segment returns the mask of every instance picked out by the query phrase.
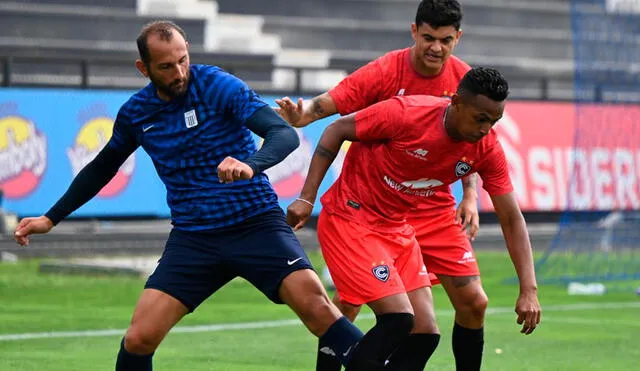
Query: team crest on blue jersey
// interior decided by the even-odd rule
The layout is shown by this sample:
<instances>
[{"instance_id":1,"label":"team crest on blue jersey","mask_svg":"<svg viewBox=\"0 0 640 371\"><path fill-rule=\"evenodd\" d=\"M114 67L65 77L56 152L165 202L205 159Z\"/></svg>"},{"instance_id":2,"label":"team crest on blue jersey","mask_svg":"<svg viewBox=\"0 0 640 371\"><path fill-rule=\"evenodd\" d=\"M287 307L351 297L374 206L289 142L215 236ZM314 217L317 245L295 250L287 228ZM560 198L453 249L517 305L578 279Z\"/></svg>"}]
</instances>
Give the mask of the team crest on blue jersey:
<instances>
[{"instance_id":1,"label":"team crest on blue jersey","mask_svg":"<svg viewBox=\"0 0 640 371\"><path fill-rule=\"evenodd\" d=\"M389 277L389 267L386 265L379 265L372 268L373 275L379 280L383 282L387 281Z\"/></svg>"},{"instance_id":2,"label":"team crest on blue jersey","mask_svg":"<svg viewBox=\"0 0 640 371\"><path fill-rule=\"evenodd\" d=\"M467 159L468 158L464 157L459 161L458 161L455 167L455 175L458 177L462 177L469 173L472 169L472 165L474 161L467 160Z\"/></svg>"},{"instance_id":3,"label":"team crest on blue jersey","mask_svg":"<svg viewBox=\"0 0 640 371\"><path fill-rule=\"evenodd\" d=\"M195 109L192 109L192 110L185 112L184 117L185 115L185 123L187 128L191 128L197 126L198 122L196 114Z\"/></svg>"}]
</instances>

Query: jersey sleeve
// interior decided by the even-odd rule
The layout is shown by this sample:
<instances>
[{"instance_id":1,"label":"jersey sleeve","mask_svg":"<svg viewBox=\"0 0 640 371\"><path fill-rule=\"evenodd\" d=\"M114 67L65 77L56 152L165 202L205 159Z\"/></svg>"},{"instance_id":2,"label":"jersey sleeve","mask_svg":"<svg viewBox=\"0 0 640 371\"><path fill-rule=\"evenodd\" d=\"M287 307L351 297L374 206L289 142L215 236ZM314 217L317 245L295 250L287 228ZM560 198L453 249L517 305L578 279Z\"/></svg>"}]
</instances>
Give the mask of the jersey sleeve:
<instances>
[{"instance_id":1,"label":"jersey sleeve","mask_svg":"<svg viewBox=\"0 0 640 371\"><path fill-rule=\"evenodd\" d=\"M134 127L130 123L130 121L126 106L122 106L119 111L115 121L111 138L107 144L113 149L121 153L129 154L134 152L139 145Z\"/></svg>"},{"instance_id":2,"label":"jersey sleeve","mask_svg":"<svg viewBox=\"0 0 640 371\"><path fill-rule=\"evenodd\" d=\"M509 193L514 190L509 174L508 165L505 154L500 144L497 140L494 145L486 156L485 165L480 168L478 172L482 179L483 183L483 187L491 196L497 196Z\"/></svg>"},{"instance_id":3,"label":"jersey sleeve","mask_svg":"<svg viewBox=\"0 0 640 371\"><path fill-rule=\"evenodd\" d=\"M404 107L401 101L397 98L393 98L375 104L360 111L355 114L356 128L356 135L360 142L367 142L396 139L403 130L404 119L405 117Z\"/></svg>"},{"instance_id":4,"label":"jersey sleeve","mask_svg":"<svg viewBox=\"0 0 640 371\"><path fill-rule=\"evenodd\" d=\"M259 96L256 92L251 89L245 82L230 74L225 74L223 84L219 87L225 90L222 99L225 112L236 122L242 125L259 109L268 105Z\"/></svg>"},{"instance_id":5,"label":"jersey sleeve","mask_svg":"<svg viewBox=\"0 0 640 371\"><path fill-rule=\"evenodd\" d=\"M338 112L342 115L346 115L363 109L381 100L381 95L380 90L384 88L383 73L379 60L375 60L360 68L346 77L335 87L328 92L335 104Z\"/></svg>"}]
</instances>

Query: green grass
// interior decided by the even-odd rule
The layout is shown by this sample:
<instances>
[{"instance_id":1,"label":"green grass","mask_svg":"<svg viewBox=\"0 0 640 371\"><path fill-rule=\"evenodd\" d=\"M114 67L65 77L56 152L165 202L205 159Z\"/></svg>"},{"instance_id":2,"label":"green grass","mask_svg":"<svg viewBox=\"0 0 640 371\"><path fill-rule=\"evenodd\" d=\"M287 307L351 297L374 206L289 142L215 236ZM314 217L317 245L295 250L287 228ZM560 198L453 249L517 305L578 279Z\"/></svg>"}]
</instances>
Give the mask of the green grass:
<instances>
[{"instance_id":1,"label":"green grass","mask_svg":"<svg viewBox=\"0 0 640 371\"><path fill-rule=\"evenodd\" d=\"M636 335L640 330L640 299L631 293L616 292L599 297L567 297L565 287L541 286L540 294L544 312L542 323L533 335L521 336L512 310L487 315L484 370L632 370L637 368L640 351ZM120 329L126 328L136 301L144 284L142 280L126 278L43 275L37 273L38 261L28 261L13 265L0 264L0 335L33 332ZM170 333L155 356L155 370L212 370L227 371L314 370L315 338L300 325L274 328L193 333ZM0 370L41 371L112 370L121 335L110 336L0 341ZM235 280L182 321L180 325L215 324L277 320L295 318L288 308L272 304L244 280ZM514 273L505 252L479 252L478 257L483 273L483 280L492 308L513 308L518 288L500 283ZM450 346L450 332L453 316L448 300L439 286L434 291L439 323L443 336L439 347L430 361L430 369L450 371L454 369ZM578 303L629 303L614 308L573 310L558 310L559 306L569 306ZM373 324L367 319L357 322L365 330ZM314 262L320 264L320 256L312 255Z\"/></svg>"}]
</instances>

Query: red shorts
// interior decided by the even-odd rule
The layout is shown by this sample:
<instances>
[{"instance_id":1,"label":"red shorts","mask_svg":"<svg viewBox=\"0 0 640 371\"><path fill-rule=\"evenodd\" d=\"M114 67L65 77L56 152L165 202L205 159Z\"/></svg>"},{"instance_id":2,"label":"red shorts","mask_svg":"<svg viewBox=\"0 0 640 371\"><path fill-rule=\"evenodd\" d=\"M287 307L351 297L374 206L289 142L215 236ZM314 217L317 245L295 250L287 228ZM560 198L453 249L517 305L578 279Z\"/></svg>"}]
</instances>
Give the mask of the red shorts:
<instances>
[{"instance_id":1,"label":"red shorts","mask_svg":"<svg viewBox=\"0 0 640 371\"><path fill-rule=\"evenodd\" d=\"M476 276L480 274L479 269L470 241L460 224L455 223L455 209L449 209L444 212L431 212L427 214L414 214L407 220L415 229L418 242L420 246L423 258L432 280L432 285L440 282L435 275L462 276Z\"/></svg>"},{"instance_id":2,"label":"red shorts","mask_svg":"<svg viewBox=\"0 0 640 371\"><path fill-rule=\"evenodd\" d=\"M322 211L319 216L317 228L318 238L324 258L341 300L354 305L362 305L389 296L408 292L431 285L429 276L423 264L419 246L416 240L413 228L408 225L401 233L381 233L336 215Z\"/></svg>"}]
</instances>

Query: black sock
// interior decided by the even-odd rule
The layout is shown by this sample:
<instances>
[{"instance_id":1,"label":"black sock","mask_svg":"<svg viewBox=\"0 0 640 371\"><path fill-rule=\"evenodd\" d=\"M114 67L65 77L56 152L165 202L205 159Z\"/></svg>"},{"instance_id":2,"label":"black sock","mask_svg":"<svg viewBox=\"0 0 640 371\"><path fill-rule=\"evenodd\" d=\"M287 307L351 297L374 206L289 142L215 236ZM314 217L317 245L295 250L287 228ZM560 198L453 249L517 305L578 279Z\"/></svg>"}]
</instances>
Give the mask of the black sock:
<instances>
[{"instance_id":1,"label":"black sock","mask_svg":"<svg viewBox=\"0 0 640 371\"><path fill-rule=\"evenodd\" d=\"M452 344L456 365L456 371L476 371L480 370L484 344L484 332L483 328L477 329L471 329L465 328L455 323L454 325L452 337Z\"/></svg>"},{"instance_id":2,"label":"black sock","mask_svg":"<svg viewBox=\"0 0 640 371\"><path fill-rule=\"evenodd\" d=\"M117 357L116 367L115 370L118 371L152 371L152 360L153 354L143 355L139 355L130 353L125 349L124 344L124 337L121 342L120 350Z\"/></svg>"},{"instance_id":3,"label":"black sock","mask_svg":"<svg viewBox=\"0 0 640 371\"><path fill-rule=\"evenodd\" d=\"M413 327L414 321L414 315L407 313L389 313L377 316L376 325L366 333L357 346L350 361L346 367L346 371L365 371L384 370L384 364L391 354L400 344L409 333Z\"/></svg>"},{"instance_id":4,"label":"black sock","mask_svg":"<svg viewBox=\"0 0 640 371\"><path fill-rule=\"evenodd\" d=\"M335 355L335 354L331 348L320 339L318 343L318 348L316 364L316 371L340 371L342 366L340 361Z\"/></svg>"},{"instance_id":5,"label":"black sock","mask_svg":"<svg viewBox=\"0 0 640 371\"><path fill-rule=\"evenodd\" d=\"M321 353L330 357L333 356L338 361L338 365L347 363L350 359L358 343L363 337L362 332L345 317L343 316L330 326L326 333L320 337L319 341L318 356L319 360Z\"/></svg>"},{"instance_id":6,"label":"black sock","mask_svg":"<svg viewBox=\"0 0 640 371\"><path fill-rule=\"evenodd\" d=\"M422 371L438 345L440 338L440 334L410 334L393 353L389 359L389 363L387 364L387 368L392 370L413 371Z\"/></svg>"}]
</instances>

